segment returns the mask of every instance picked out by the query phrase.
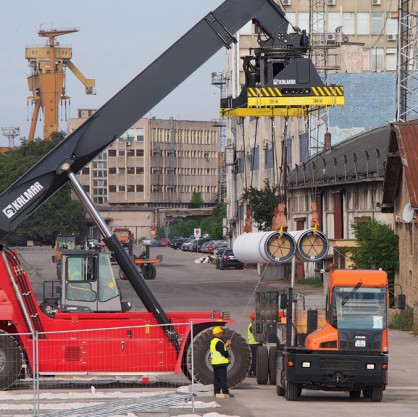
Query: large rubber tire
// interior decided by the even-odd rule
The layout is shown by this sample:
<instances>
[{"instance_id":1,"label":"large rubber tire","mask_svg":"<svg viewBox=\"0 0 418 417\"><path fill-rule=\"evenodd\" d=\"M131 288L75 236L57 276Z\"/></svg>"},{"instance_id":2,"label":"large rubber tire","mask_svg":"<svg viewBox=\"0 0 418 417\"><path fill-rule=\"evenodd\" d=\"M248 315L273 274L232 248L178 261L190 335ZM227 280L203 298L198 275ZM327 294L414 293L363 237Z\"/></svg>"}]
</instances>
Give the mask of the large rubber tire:
<instances>
[{"instance_id":1,"label":"large rubber tire","mask_svg":"<svg viewBox=\"0 0 418 417\"><path fill-rule=\"evenodd\" d=\"M298 389L298 384L290 382L287 382L286 387L285 394L286 400L291 401L296 401L299 395L300 395L300 391Z\"/></svg>"},{"instance_id":2,"label":"large rubber tire","mask_svg":"<svg viewBox=\"0 0 418 417\"><path fill-rule=\"evenodd\" d=\"M141 272L145 280L152 280L156 278L156 268L151 264L147 265L141 265Z\"/></svg>"},{"instance_id":3,"label":"large rubber tire","mask_svg":"<svg viewBox=\"0 0 418 417\"><path fill-rule=\"evenodd\" d=\"M230 357L230 363L228 367L227 379L229 388L233 388L239 385L247 376L251 366L251 351L245 339L238 333L228 328L224 328L223 340L233 339L229 349ZM212 328L208 328L199 333L194 339L193 345L194 363L194 374L196 382L206 385L213 383L213 369L210 362L210 341L213 339ZM188 371L191 369L191 353L192 349L188 349L187 356ZM187 372L184 374L187 376Z\"/></svg>"},{"instance_id":4,"label":"large rubber tire","mask_svg":"<svg viewBox=\"0 0 418 417\"><path fill-rule=\"evenodd\" d=\"M269 376L269 363L268 348L265 346L261 346L257 349L256 368L256 380L258 384L263 385L267 384Z\"/></svg>"},{"instance_id":5,"label":"large rubber tire","mask_svg":"<svg viewBox=\"0 0 418 417\"><path fill-rule=\"evenodd\" d=\"M382 385L378 385L372 387L370 395L370 401L373 402L381 402L383 397L384 386Z\"/></svg>"},{"instance_id":6,"label":"large rubber tire","mask_svg":"<svg viewBox=\"0 0 418 417\"><path fill-rule=\"evenodd\" d=\"M12 385L19 376L22 366L23 362L21 349L13 337L9 336L6 332L0 331L0 389L2 390L6 389Z\"/></svg>"},{"instance_id":7,"label":"large rubber tire","mask_svg":"<svg viewBox=\"0 0 418 417\"><path fill-rule=\"evenodd\" d=\"M277 347L273 346L272 345L269 349L269 361L268 359L269 367L269 381L271 385L276 385L277 364Z\"/></svg>"}]
</instances>

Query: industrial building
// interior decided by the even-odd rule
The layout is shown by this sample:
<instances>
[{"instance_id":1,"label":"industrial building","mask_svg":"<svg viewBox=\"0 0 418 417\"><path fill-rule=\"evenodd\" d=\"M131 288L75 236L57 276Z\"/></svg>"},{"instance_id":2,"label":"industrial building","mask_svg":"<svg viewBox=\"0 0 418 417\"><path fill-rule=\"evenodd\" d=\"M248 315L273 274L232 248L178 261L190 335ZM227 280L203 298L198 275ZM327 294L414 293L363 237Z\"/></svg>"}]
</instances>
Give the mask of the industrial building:
<instances>
[{"instance_id":1,"label":"industrial building","mask_svg":"<svg viewBox=\"0 0 418 417\"><path fill-rule=\"evenodd\" d=\"M165 120L144 118L135 123L132 127L113 143L78 174L79 180L101 212L110 212L109 217L113 219L112 226L120 226L131 227L133 232L139 227L138 235L147 236L153 228L165 225L164 208L171 212L188 210L194 192L201 196L202 208L211 208L218 202L219 160L219 129L210 121ZM94 110L83 109L78 112L78 118L69 120L67 124L67 133L71 133L89 117L94 114Z\"/></svg>"}]
</instances>

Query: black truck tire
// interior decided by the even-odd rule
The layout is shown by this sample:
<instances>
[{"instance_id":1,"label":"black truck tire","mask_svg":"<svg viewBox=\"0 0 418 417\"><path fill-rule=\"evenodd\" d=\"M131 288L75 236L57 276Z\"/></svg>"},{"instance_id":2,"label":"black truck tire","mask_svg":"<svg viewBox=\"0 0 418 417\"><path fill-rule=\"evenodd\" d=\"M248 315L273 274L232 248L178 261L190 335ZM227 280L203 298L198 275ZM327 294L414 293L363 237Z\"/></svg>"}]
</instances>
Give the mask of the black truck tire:
<instances>
[{"instance_id":1,"label":"black truck tire","mask_svg":"<svg viewBox=\"0 0 418 417\"><path fill-rule=\"evenodd\" d=\"M370 401L373 402L381 402L383 397L384 386L382 385L375 385L377 386L373 386L370 392Z\"/></svg>"},{"instance_id":2,"label":"black truck tire","mask_svg":"<svg viewBox=\"0 0 418 417\"><path fill-rule=\"evenodd\" d=\"M277 347L273 346L272 345L269 349L269 361L268 359L269 367L269 381L271 385L276 385L277 364Z\"/></svg>"},{"instance_id":3,"label":"black truck tire","mask_svg":"<svg viewBox=\"0 0 418 417\"><path fill-rule=\"evenodd\" d=\"M154 265L150 264L148 265L141 265L141 272L145 280L152 280L156 278L156 269Z\"/></svg>"},{"instance_id":4,"label":"black truck tire","mask_svg":"<svg viewBox=\"0 0 418 417\"><path fill-rule=\"evenodd\" d=\"M286 400L291 401L296 401L298 396L300 395L300 392L298 388L298 384L290 382L287 382L286 387L285 394Z\"/></svg>"},{"instance_id":5,"label":"black truck tire","mask_svg":"<svg viewBox=\"0 0 418 417\"><path fill-rule=\"evenodd\" d=\"M268 348L265 346L261 346L257 349L256 368L256 380L258 384L263 385L267 384L269 375L269 361Z\"/></svg>"},{"instance_id":6,"label":"black truck tire","mask_svg":"<svg viewBox=\"0 0 418 417\"><path fill-rule=\"evenodd\" d=\"M6 332L0 331L0 389L2 390L6 389L12 385L19 376L21 371L22 365L22 354L21 350L19 346L13 337L9 336Z\"/></svg>"},{"instance_id":7,"label":"black truck tire","mask_svg":"<svg viewBox=\"0 0 418 417\"><path fill-rule=\"evenodd\" d=\"M244 338L239 333L224 327L223 340L233 339L229 349L230 357L230 362L227 375L228 385L231 389L237 386L247 377L251 364L251 352L249 347ZM193 345L194 363L194 374L196 382L206 385L213 383L213 369L210 362L210 341L213 339L212 328L208 328L199 333L194 339ZM187 352L187 369L181 367L186 377L189 377L191 366L191 347Z\"/></svg>"}]
</instances>

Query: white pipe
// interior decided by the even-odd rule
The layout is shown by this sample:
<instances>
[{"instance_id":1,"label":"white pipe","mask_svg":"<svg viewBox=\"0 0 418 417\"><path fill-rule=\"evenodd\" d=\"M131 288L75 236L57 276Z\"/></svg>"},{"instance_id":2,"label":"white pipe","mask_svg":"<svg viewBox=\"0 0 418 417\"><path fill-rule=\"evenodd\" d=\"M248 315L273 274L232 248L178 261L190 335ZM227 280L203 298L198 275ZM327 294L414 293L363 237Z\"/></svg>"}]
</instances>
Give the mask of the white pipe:
<instances>
[{"instance_id":1,"label":"white pipe","mask_svg":"<svg viewBox=\"0 0 418 417\"><path fill-rule=\"evenodd\" d=\"M325 234L319 231L314 232L313 228L308 230L294 231L287 232L292 235L296 243L296 255L299 260L307 262L313 262L317 261L321 259L328 254L329 246L328 240Z\"/></svg>"},{"instance_id":2,"label":"white pipe","mask_svg":"<svg viewBox=\"0 0 418 417\"><path fill-rule=\"evenodd\" d=\"M283 232L282 236L279 232L273 231L268 232L246 233L237 237L233 244L233 252L237 259L244 263L281 263L290 261L296 250L296 246L294 238L287 232Z\"/></svg>"}]
</instances>

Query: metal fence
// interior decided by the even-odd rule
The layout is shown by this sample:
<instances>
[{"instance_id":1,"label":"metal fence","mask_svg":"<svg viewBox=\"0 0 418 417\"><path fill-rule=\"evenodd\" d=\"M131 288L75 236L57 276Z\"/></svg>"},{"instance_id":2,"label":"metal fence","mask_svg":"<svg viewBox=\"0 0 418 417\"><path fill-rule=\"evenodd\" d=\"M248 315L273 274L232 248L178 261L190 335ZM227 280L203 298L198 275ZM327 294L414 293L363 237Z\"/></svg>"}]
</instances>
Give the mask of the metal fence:
<instances>
[{"instance_id":1,"label":"metal fence","mask_svg":"<svg viewBox=\"0 0 418 417\"><path fill-rule=\"evenodd\" d=\"M192 376L194 372L193 343L186 343L193 339L193 323L175 324L176 330L183 325L185 330L178 333L187 334L190 328L190 338L180 341L189 351L189 363L179 360L178 348L175 343L167 343L167 336L163 325L153 325L122 327L110 327L106 329L91 329L29 334L11 334L0 332L0 416L108 416L132 413L153 408L182 404L194 410L195 385Z\"/></svg>"}]
</instances>

